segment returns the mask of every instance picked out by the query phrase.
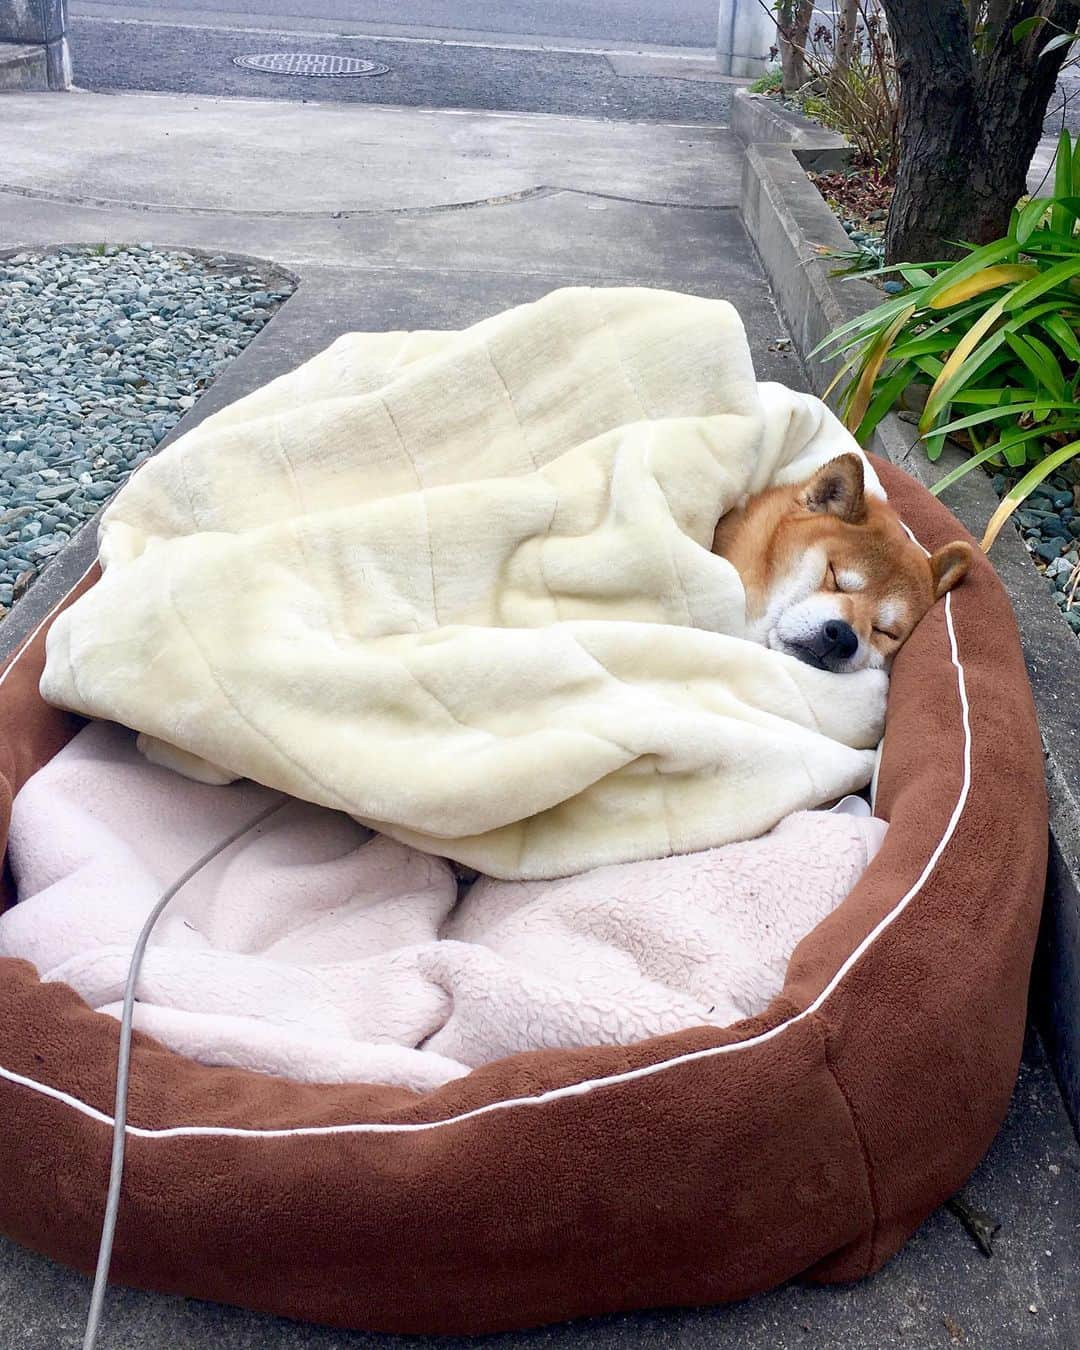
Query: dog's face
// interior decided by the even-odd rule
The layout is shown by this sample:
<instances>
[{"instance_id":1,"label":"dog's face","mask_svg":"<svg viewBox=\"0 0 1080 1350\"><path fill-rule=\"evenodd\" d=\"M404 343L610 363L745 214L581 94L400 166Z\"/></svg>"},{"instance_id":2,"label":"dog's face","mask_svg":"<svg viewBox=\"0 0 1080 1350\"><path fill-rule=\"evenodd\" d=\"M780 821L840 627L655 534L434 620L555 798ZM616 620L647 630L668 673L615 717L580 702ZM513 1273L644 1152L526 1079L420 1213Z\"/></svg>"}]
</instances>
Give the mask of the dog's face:
<instances>
[{"instance_id":1,"label":"dog's face","mask_svg":"<svg viewBox=\"0 0 1080 1350\"><path fill-rule=\"evenodd\" d=\"M747 599L748 637L823 670L845 673L868 668L887 669L896 653L930 606L963 578L973 560L970 545L961 541L948 544L929 557L908 537L894 511L884 501L864 495L863 462L856 454L845 454L827 463L806 483L768 489L719 520L712 550L732 563L741 576Z\"/></svg>"}]
</instances>

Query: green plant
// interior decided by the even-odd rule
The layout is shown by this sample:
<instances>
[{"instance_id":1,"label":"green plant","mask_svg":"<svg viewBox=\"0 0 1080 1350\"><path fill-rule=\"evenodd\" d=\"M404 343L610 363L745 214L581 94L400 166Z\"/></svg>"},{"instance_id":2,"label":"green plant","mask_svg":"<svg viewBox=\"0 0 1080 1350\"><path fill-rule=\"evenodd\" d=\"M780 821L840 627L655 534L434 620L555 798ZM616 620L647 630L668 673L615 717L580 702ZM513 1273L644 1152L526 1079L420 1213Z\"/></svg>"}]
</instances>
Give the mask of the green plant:
<instances>
[{"instance_id":1,"label":"green plant","mask_svg":"<svg viewBox=\"0 0 1080 1350\"><path fill-rule=\"evenodd\" d=\"M830 275L838 277L845 277L857 274L864 276L880 274L883 258L883 240L881 235L853 242L853 247L849 250L826 251L823 255L828 260L837 262L841 265L831 270Z\"/></svg>"},{"instance_id":2,"label":"green plant","mask_svg":"<svg viewBox=\"0 0 1080 1350\"><path fill-rule=\"evenodd\" d=\"M859 161L876 164L890 174L895 170L899 88L893 51L880 0L843 0L842 5L818 9L806 0L757 0L775 14L784 68L780 83L789 95L797 96L806 114L846 136L854 144Z\"/></svg>"},{"instance_id":3,"label":"green plant","mask_svg":"<svg viewBox=\"0 0 1080 1350\"><path fill-rule=\"evenodd\" d=\"M875 164L890 177L896 169L899 87L892 46L884 16L872 0L861 0L820 19L812 29L813 49L805 56L818 92L807 94L806 109L825 125L844 134L855 146L859 160Z\"/></svg>"},{"instance_id":4,"label":"green plant","mask_svg":"<svg viewBox=\"0 0 1080 1350\"><path fill-rule=\"evenodd\" d=\"M879 274L900 275L906 291L835 331L816 351L843 358L838 380L845 424L864 442L883 416L914 388L926 394L918 424L930 459L937 459L947 436L962 441L971 451L970 458L936 485L939 492L976 466L989 461L1021 473L988 526L982 545L988 549L1010 513L1049 475L1080 456L1080 146L1064 131L1059 141L1053 196L1032 199L1014 208L1007 236L977 248L966 246L966 256L955 262L935 261L881 268Z\"/></svg>"},{"instance_id":5,"label":"green plant","mask_svg":"<svg viewBox=\"0 0 1080 1350\"><path fill-rule=\"evenodd\" d=\"M781 70L774 70L766 73L749 85L749 92L756 94L772 93L781 90L783 86L783 76Z\"/></svg>"},{"instance_id":6,"label":"green plant","mask_svg":"<svg viewBox=\"0 0 1080 1350\"><path fill-rule=\"evenodd\" d=\"M1012 41L1017 45L1032 33L1048 27L1056 33L1042 48L1039 54L1040 59L1061 48L1070 49L1080 40L1080 34L1055 23L1046 15L1036 15L1025 19L1015 25L1011 31ZM1061 70L1077 64L1077 58L1070 55L1063 62Z\"/></svg>"},{"instance_id":7,"label":"green plant","mask_svg":"<svg viewBox=\"0 0 1080 1350\"><path fill-rule=\"evenodd\" d=\"M860 237L849 236L851 247L847 249L829 249L823 246L815 246L815 250L823 260L839 264L829 270L832 277L848 277L857 274L863 277L876 277L882 274L884 260L882 235L859 231ZM886 283L890 292L894 290L895 284ZM836 211L835 204L830 200L829 205Z\"/></svg>"}]
</instances>

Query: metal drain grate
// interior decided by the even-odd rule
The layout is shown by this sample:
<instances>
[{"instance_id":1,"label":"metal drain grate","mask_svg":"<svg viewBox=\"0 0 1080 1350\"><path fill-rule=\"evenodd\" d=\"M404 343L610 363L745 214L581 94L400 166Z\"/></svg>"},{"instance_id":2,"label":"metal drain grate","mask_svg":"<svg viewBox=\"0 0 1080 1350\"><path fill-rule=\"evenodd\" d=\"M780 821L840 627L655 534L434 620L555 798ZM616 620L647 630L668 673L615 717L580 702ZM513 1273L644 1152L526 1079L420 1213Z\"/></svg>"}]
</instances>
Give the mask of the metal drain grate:
<instances>
[{"instance_id":1,"label":"metal drain grate","mask_svg":"<svg viewBox=\"0 0 1080 1350\"><path fill-rule=\"evenodd\" d=\"M288 52L246 55L234 57L232 62L240 67L270 73L306 77L344 78L362 76L375 76L388 73L389 67L378 62L356 58L309 53L294 53Z\"/></svg>"}]
</instances>

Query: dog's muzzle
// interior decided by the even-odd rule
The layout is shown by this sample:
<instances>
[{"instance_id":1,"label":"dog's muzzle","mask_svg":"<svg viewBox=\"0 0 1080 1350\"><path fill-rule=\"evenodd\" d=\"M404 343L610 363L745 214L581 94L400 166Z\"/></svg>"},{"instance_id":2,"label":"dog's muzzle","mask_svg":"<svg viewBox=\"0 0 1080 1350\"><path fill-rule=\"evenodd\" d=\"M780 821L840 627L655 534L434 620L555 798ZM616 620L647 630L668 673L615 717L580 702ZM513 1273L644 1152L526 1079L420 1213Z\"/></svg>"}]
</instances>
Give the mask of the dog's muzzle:
<instances>
[{"instance_id":1,"label":"dog's muzzle","mask_svg":"<svg viewBox=\"0 0 1080 1350\"><path fill-rule=\"evenodd\" d=\"M859 639L853 628L844 621L835 619L825 622L811 640L798 643L798 650L792 653L807 664L836 673L857 653L859 645Z\"/></svg>"},{"instance_id":2,"label":"dog's muzzle","mask_svg":"<svg viewBox=\"0 0 1080 1350\"><path fill-rule=\"evenodd\" d=\"M826 669L834 671L854 656L858 649L859 639L853 628L843 620L830 620L824 624L810 645L810 649L818 658Z\"/></svg>"}]
</instances>

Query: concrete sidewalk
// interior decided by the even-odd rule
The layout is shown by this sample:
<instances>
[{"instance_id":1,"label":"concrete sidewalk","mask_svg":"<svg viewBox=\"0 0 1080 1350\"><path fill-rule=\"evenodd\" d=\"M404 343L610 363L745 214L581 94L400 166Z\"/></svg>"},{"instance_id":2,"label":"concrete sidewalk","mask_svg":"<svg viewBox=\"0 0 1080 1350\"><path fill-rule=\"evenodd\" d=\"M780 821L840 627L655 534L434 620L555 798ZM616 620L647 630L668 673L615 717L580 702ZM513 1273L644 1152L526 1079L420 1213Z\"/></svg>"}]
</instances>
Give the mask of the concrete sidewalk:
<instances>
[{"instance_id":1,"label":"concrete sidewalk","mask_svg":"<svg viewBox=\"0 0 1080 1350\"><path fill-rule=\"evenodd\" d=\"M741 154L728 132L718 129L524 115L208 99L188 96L75 94L70 96L14 95L0 101L0 244L151 241L266 256L302 274L303 290L339 291L344 272L357 289L344 299L351 327L397 322L400 308L371 310L364 296L424 293L429 322L438 320L446 284L477 299L463 310L456 300L444 307L451 327L556 285L643 283L731 295L759 340L780 334L769 294L736 211Z\"/></svg>"},{"instance_id":2,"label":"concrete sidewalk","mask_svg":"<svg viewBox=\"0 0 1080 1350\"><path fill-rule=\"evenodd\" d=\"M547 116L233 101L187 96L12 95L0 100L0 249L64 243L147 242L261 256L290 269L300 277L299 290L178 429L308 357L346 330L459 326L566 284L645 284L731 298L744 316L759 376L804 385L736 208L742 155L728 131L712 127L598 121ZM1040 1047L1032 1039L1009 1121L971 1187L970 1200L1003 1223L997 1253L986 1261L952 1213L939 1211L889 1267L873 1280L841 1289L788 1288L731 1309L645 1314L472 1342L500 1350L535 1347L858 1347L970 1345L1056 1347L1080 1341L1075 1259L1080 1201L1080 1156ZM183 1300L113 1291L100 1350L172 1347L257 1347L261 1350L415 1350L448 1342L330 1332ZM21 1345L43 1350L78 1344L89 1281L0 1241L0 1350ZM34 618L94 551L92 531L85 531L0 629L5 644Z\"/></svg>"}]
</instances>

